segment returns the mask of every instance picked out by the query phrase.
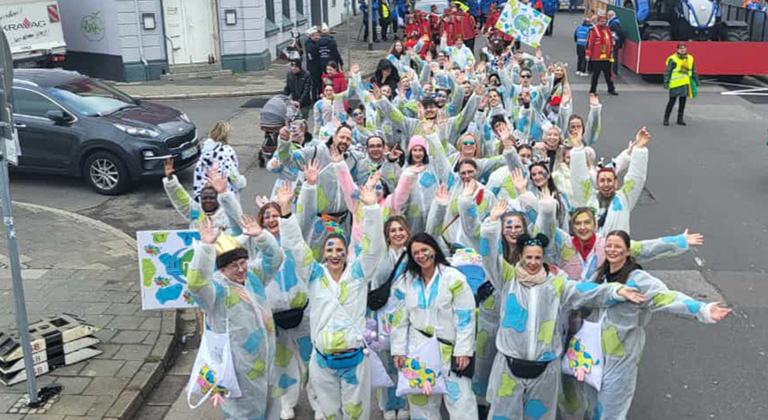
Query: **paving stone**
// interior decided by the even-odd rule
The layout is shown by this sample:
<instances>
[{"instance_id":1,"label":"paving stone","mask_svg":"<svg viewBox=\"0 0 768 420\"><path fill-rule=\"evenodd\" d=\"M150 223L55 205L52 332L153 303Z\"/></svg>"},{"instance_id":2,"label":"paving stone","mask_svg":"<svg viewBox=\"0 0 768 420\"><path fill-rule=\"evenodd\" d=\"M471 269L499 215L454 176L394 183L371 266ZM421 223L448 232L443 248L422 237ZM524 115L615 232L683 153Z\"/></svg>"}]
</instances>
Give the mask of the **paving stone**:
<instances>
[{"instance_id":1,"label":"paving stone","mask_svg":"<svg viewBox=\"0 0 768 420\"><path fill-rule=\"evenodd\" d=\"M62 394L81 394L84 389L91 383L92 379L91 377L59 377L53 382L62 385ZM57 375L60 372L54 371Z\"/></svg>"},{"instance_id":2,"label":"paving stone","mask_svg":"<svg viewBox=\"0 0 768 420\"><path fill-rule=\"evenodd\" d=\"M178 320L178 316L177 311L164 311L162 314L162 318L161 333L166 334L175 334L177 330Z\"/></svg>"},{"instance_id":3,"label":"paving stone","mask_svg":"<svg viewBox=\"0 0 768 420\"><path fill-rule=\"evenodd\" d=\"M127 388L130 389L139 389L145 397L148 397L157 383L162 379L165 371L162 364L158 362L153 363L145 363L139 370L133 378Z\"/></svg>"},{"instance_id":4,"label":"paving stone","mask_svg":"<svg viewBox=\"0 0 768 420\"><path fill-rule=\"evenodd\" d=\"M63 420L102 420L102 417L92 416L67 416L63 418L65 419Z\"/></svg>"},{"instance_id":5,"label":"paving stone","mask_svg":"<svg viewBox=\"0 0 768 420\"><path fill-rule=\"evenodd\" d=\"M139 327L140 330L159 331L161 328L162 318L142 318L144 321Z\"/></svg>"},{"instance_id":6,"label":"paving stone","mask_svg":"<svg viewBox=\"0 0 768 420\"><path fill-rule=\"evenodd\" d=\"M0 420L21 420L23 417L23 415L19 414L0 414Z\"/></svg>"},{"instance_id":7,"label":"paving stone","mask_svg":"<svg viewBox=\"0 0 768 420\"><path fill-rule=\"evenodd\" d=\"M116 354L114 358L118 360L143 360L148 357L151 351L152 346L144 345L137 345L127 344L122 347L120 351Z\"/></svg>"},{"instance_id":8,"label":"paving stone","mask_svg":"<svg viewBox=\"0 0 768 420\"><path fill-rule=\"evenodd\" d=\"M126 330L135 330L142 329L144 328L139 328L146 319L146 318L135 316L116 316L107 326L108 328Z\"/></svg>"},{"instance_id":9,"label":"paving stone","mask_svg":"<svg viewBox=\"0 0 768 420\"><path fill-rule=\"evenodd\" d=\"M124 330L118 332L115 336L111 338L110 342L118 344L135 344L142 343L149 333L146 331L142 331Z\"/></svg>"},{"instance_id":10,"label":"paving stone","mask_svg":"<svg viewBox=\"0 0 768 420\"><path fill-rule=\"evenodd\" d=\"M123 391L110 409L106 413L106 417L114 417L122 419L128 419L140 408L143 403L143 398L138 390L130 389Z\"/></svg>"},{"instance_id":11,"label":"paving stone","mask_svg":"<svg viewBox=\"0 0 768 420\"><path fill-rule=\"evenodd\" d=\"M12 407L19 399L19 395L15 394L0 394L0 413L4 413L8 411L8 409Z\"/></svg>"},{"instance_id":12,"label":"paving stone","mask_svg":"<svg viewBox=\"0 0 768 420\"><path fill-rule=\"evenodd\" d=\"M124 360L101 360L95 359L88 362L88 363L81 373L82 376L101 377L114 377L116 374L124 364Z\"/></svg>"},{"instance_id":13,"label":"paving stone","mask_svg":"<svg viewBox=\"0 0 768 420\"><path fill-rule=\"evenodd\" d=\"M45 413L47 414L27 414L24 418L24 420L63 420L65 416L62 414L51 414Z\"/></svg>"},{"instance_id":14,"label":"paving stone","mask_svg":"<svg viewBox=\"0 0 768 420\"><path fill-rule=\"evenodd\" d=\"M156 405L161 404L170 405L174 403L180 394L181 390L188 384L189 376L176 376L166 375L150 394L146 401L147 405Z\"/></svg>"},{"instance_id":15,"label":"paving stone","mask_svg":"<svg viewBox=\"0 0 768 420\"><path fill-rule=\"evenodd\" d=\"M108 308L104 313L114 315L132 315L137 312L141 308L138 306L133 304L113 303Z\"/></svg>"},{"instance_id":16,"label":"paving stone","mask_svg":"<svg viewBox=\"0 0 768 420\"><path fill-rule=\"evenodd\" d=\"M119 395L129 382L129 378L105 377L95 377L88 387L81 393L84 395Z\"/></svg>"},{"instance_id":17,"label":"paving stone","mask_svg":"<svg viewBox=\"0 0 768 420\"><path fill-rule=\"evenodd\" d=\"M144 363L144 361L126 361L122 368L117 372L116 377L121 377L132 378L138 371Z\"/></svg>"},{"instance_id":18,"label":"paving stone","mask_svg":"<svg viewBox=\"0 0 768 420\"><path fill-rule=\"evenodd\" d=\"M109 342L114 335L116 335L118 331L113 329L103 329L99 331L98 331L93 334L93 336L97 338L103 342Z\"/></svg>"},{"instance_id":19,"label":"paving stone","mask_svg":"<svg viewBox=\"0 0 768 420\"><path fill-rule=\"evenodd\" d=\"M168 375L173 375L186 376L188 379L191 372L196 358L197 350L189 350L180 352L180 353L171 369L168 373Z\"/></svg>"},{"instance_id":20,"label":"paving stone","mask_svg":"<svg viewBox=\"0 0 768 420\"><path fill-rule=\"evenodd\" d=\"M82 317L88 315L100 315L109 307L109 303L103 302L83 302L80 306L76 312L76 314Z\"/></svg>"},{"instance_id":21,"label":"paving stone","mask_svg":"<svg viewBox=\"0 0 768 420\"><path fill-rule=\"evenodd\" d=\"M118 398L119 394L112 395L103 395L95 397L96 398L96 402L92 404L92 405L88 411L87 416L91 416L99 418L103 417L108 410L112 407Z\"/></svg>"},{"instance_id":22,"label":"paving stone","mask_svg":"<svg viewBox=\"0 0 768 420\"><path fill-rule=\"evenodd\" d=\"M148 331L148 333L144 340L142 342L143 344L152 345L154 346L158 339L159 335L159 331Z\"/></svg>"},{"instance_id":23,"label":"paving stone","mask_svg":"<svg viewBox=\"0 0 768 420\"><path fill-rule=\"evenodd\" d=\"M86 365L86 363L78 363L58 368L53 371L56 376L61 377L80 376L80 373ZM97 345L97 348L101 349L101 345ZM100 356L96 356L97 358Z\"/></svg>"},{"instance_id":24,"label":"paving stone","mask_svg":"<svg viewBox=\"0 0 768 420\"><path fill-rule=\"evenodd\" d=\"M171 360L174 355L174 347L176 344L176 336L168 334L161 334L158 338L149 356L154 359L160 360L167 366L169 365Z\"/></svg>"},{"instance_id":25,"label":"paving stone","mask_svg":"<svg viewBox=\"0 0 768 420\"><path fill-rule=\"evenodd\" d=\"M155 406L145 405L138 410L134 416L134 419L147 420L163 420L170 409L170 406Z\"/></svg>"},{"instance_id":26,"label":"paving stone","mask_svg":"<svg viewBox=\"0 0 768 420\"><path fill-rule=\"evenodd\" d=\"M116 317L113 315L91 314L87 314L83 316L83 320L89 324L100 328L104 327L112 321Z\"/></svg>"},{"instance_id":27,"label":"paving stone","mask_svg":"<svg viewBox=\"0 0 768 420\"><path fill-rule=\"evenodd\" d=\"M102 353L94 358L98 359L113 359L114 355L118 352L122 345L118 344L98 344L96 349L102 350Z\"/></svg>"},{"instance_id":28,"label":"paving stone","mask_svg":"<svg viewBox=\"0 0 768 420\"><path fill-rule=\"evenodd\" d=\"M96 396L87 396L71 395L62 398L57 402L48 410L47 414L75 415L80 416L86 415L91 407L96 401Z\"/></svg>"}]
</instances>

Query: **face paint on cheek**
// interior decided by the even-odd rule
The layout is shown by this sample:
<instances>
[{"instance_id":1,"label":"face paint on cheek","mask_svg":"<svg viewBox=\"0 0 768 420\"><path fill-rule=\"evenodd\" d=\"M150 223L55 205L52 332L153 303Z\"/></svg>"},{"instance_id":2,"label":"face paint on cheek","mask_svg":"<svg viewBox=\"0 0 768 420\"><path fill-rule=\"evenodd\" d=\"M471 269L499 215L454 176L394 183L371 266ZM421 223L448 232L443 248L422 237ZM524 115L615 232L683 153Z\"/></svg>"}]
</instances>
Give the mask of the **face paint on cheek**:
<instances>
[{"instance_id":1,"label":"face paint on cheek","mask_svg":"<svg viewBox=\"0 0 768 420\"><path fill-rule=\"evenodd\" d=\"M341 252L340 254L340 258L344 259L346 258L346 254L345 252Z\"/></svg>"}]
</instances>

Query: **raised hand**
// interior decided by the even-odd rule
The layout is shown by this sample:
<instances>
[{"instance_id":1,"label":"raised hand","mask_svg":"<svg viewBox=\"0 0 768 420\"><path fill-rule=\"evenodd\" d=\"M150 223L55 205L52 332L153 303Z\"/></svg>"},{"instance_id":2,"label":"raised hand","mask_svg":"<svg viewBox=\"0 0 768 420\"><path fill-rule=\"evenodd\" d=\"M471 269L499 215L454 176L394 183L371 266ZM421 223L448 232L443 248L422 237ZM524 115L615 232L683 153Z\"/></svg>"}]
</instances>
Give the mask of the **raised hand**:
<instances>
[{"instance_id":1,"label":"raised hand","mask_svg":"<svg viewBox=\"0 0 768 420\"><path fill-rule=\"evenodd\" d=\"M640 293L638 289L631 287L623 286L618 290L617 295L624 297L628 301L638 304L644 303L648 297Z\"/></svg>"},{"instance_id":2,"label":"raised hand","mask_svg":"<svg viewBox=\"0 0 768 420\"><path fill-rule=\"evenodd\" d=\"M527 190L528 180L528 176L524 176L522 169L516 168L512 173L513 184L518 193L522 194Z\"/></svg>"},{"instance_id":3,"label":"raised hand","mask_svg":"<svg viewBox=\"0 0 768 420\"><path fill-rule=\"evenodd\" d=\"M170 157L164 160L164 173L166 178L170 178L174 171L173 165L174 161L173 157Z\"/></svg>"},{"instance_id":4,"label":"raised hand","mask_svg":"<svg viewBox=\"0 0 768 420\"><path fill-rule=\"evenodd\" d=\"M361 187L360 188L360 201L365 205L373 205L377 203L377 198L375 189L366 185Z\"/></svg>"},{"instance_id":5,"label":"raised hand","mask_svg":"<svg viewBox=\"0 0 768 420\"><path fill-rule=\"evenodd\" d=\"M242 215L239 223L242 229L243 234L250 236L257 236L261 234L262 228L256 219L244 214Z\"/></svg>"},{"instance_id":6,"label":"raised hand","mask_svg":"<svg viewBox=\"0 0 768 420\"><path fill-rule=\"evenodd\" d=\"M317 180L320 168L320 164L319 160L315 159L303 167L304 176L307 184L312 185L316 185Z\"/></svg>"},{"instance_id":7,"label":"raised hand","mask_svg":"<svg viewBox=\"0 0 768 420\"><path fill-rule=\"evenodd\" d=\"M284 126L285 127L281 127L279 131L279 138L286 141L289 139L289 135L290 135L288 128Z\"/></svg>"},{"instance_id":8,"label":"raised hand","mask_svg":"<svg viewBox=\"0 0 768 420\"><path fill-rule=\"evenodd\" d=\"M705 240L704 235L697 233L689 233L689 229L686 229L683 234L685 238L686 242L688 246L700 246L704 244Z\"/></svg>"},{"instance_id":9,"label":"raised hand","mask_svg":"<svg viewBox=\"0 0 768 420\"><path fill-rule=\"evenodd\" d=\"M381 172L379 171L375 171L377 172L372 173L369 177L365 184L366 187L373 189L375 189L376 184L378 183L381 177Z\"/></svg>"},{"instance_id":10,"label":"raised hand","mask_svg":"<svg viewBox=\"0 0 768 420\"><path fill-rule=\"evenodd\" d=\"M491 210L490 215L490 221L496 221L500 219L507 211L508 205L508 199L503 199L496 202L496 203Z\"/></svg>"},{"instance_id":11,"label":"raised hand","mask_svg":"<svg viewBox=\"0 0 768 420\"><path fill-rule=\"evenodd\" d=\"M719 301L710 307L710 316L715 322L719 322L732 312L732 308L725 308L721 306L724 302Z\"/></svg>"},{"instance_id":12,"label":"raised hand","mask_svg":"<svg viewBox=\"0 0 768 420\"><path fill-rule=\"evenodd\" d=\"M466 197L470 197L473 196L477 188L477 181L474 179L472 179L467 182L463 182L463 188L462 195Z\"/></svg>"},{"instance_id":13,"label":"raised hand","mask_svg":"<svg viewBox=\"0 0 768 420\"><path fill-rule=\"evenodd\" d=\"M476 95L480 96L484 96L485 94L485 89L483 85L479 83L475 86L475 90L474 91Z\"/></svg>"},{"instance_id":14,"label":"raised hand","mask_svg":"<svg viewBox=\"0 0 768 420\"><path fill-rule=\"evenodd\" d=\"M541 49L542 48L537 48L535 52L535 57L538 61L539 60L543 58L543 53Z\"/></svg>"},{"instance_id":15,"label":"raised hand","mask_svg":"<svg viewBox=\"0 0 768 420\"><path fill-rule=\"evenodd\" d=\"M647 131L647 127L643 126L636 135L635 140L635 147L640 148L646 147L646 146L652 138L651 134Z\"/></svg>"},{"instance_id":16,"label":"raised hand","mask_svg":"<svg viewBox=\"0 0 768 420\"><path fill-rule=\"evenodd\" d=\"M277 188L276 194L278 203L282 209L286 208L290 210L291 209L295 193L293 188L290 182L284 181L281 186Z\"/></svg>"},{"instance_id":17,"label":"raised hand","mask_svg":"<svg viewBox=\"0 0 768 420\"><path fill-rule=\"evenodd\" d=\"M550 191L548 186L546 185L541 189L540 194L540 201L554 201L555 197L554 192Z\"/></svg>"},{"instance_id":18,"label":"raised hand","mask_svg":"<svg viewBox=\"0 0 768 420\"><path fill-rule=\"evenodd\" d=\"M441 205L447 205L449 201L450 197L446 184L441 184L438 188L435 194L435 202Z\"/></svg>"},{"instance_id":19,"label":"raised hand","mask_svg":"<svg viewBox=\"0 0 768 420\"><path fill-rule=\"evenodd\" d=\"M350 71L352 75L356 75L359 74L360 70L359 64L355 63L353 63L350 68Z\"/></svg>"},{"instance_id":20,"label":"raised hand","mask_svg":"<svg viewBox=\"0 0 768 420\"><path fill-rule=\"evenodd\" d=\"M214 162L212 168L207 171L206 177L207 181L214 189L218 194L222 194L226 192L227 186L227 179L224 175L220 174L218 169L219 167L218 162Z\"/></svg>"},{"instance_id":21,"label":"raised hand","mask_svg":"<svg viewBox=\"0 0 768 420\"><path fill-rule=\"evenodd\" d=\"M403 154L402 150L398 148L392 148L387 154L387 156L390 162L397 162Z\"/></svg>"},{"instance_id":22,"label":"raised hand","mask_svg":"<svg viewBox=\"0 0 768 420\"><path fill-rule=\"evenodd\" d=\"M200 239L201 243L210 245L215 244L218 237L220 233L220 230L216 228L214 222L211 218L206 216L203 220L199 223L198 230L200 234Z\"/></svg>"},{"instance_id":23,"label":"raised hand","mask_svg":"<svg viewBox=\"0 0 768 420\"><path fill-rule=\"evenodd\" d=\"M343 156L338 149L336 145L332 145L329 149L332 163L339 163L343 161L344 160Z\"/></svg>"}]
</instances>

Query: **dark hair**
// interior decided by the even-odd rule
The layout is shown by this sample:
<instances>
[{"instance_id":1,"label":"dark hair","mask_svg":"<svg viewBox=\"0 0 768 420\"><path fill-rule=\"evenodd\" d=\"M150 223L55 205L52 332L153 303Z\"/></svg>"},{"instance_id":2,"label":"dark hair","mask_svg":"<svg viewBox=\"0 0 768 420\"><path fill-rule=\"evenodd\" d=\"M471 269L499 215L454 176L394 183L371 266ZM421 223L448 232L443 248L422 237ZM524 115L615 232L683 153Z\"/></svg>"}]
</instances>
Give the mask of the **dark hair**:
<instances>
[{"instance_id":1,"label":"dark hair","mask_svg":"<svg viewBox=\"0 0 768 420\"><path fill-rule=\"evenodd\" d=\"M577 119L581 122L582 128L582 136L585 132L586 128L584 120L580 115L576 114L573 114L569 117L567 126L570 126L570 124L573 120Z\"/></svg>"},{"instance_id":2,"label":"dark hair","mask_svg":"<svg viewBox=\"0 0 768 420\"><path fill-rule=\"evenodd\" d=\"M521 149L527 149L533 152L532 146L528 144L520 144L517 148L518 153L519 153Z\"/></svg>"},{"instance_id":3,"label":"dark hair","mask_svg":"<svg viewBox=\"0 0 768 420\"><path fill-rule=\"evenodd\" d=\"M411 249L413 244L417 242L425 244L434 249L435 253L434 258L436 266L440 265L451 266L442 250L435 239L428 233L423 232L415 235L409 240L406 251L407 255L406 271L411 274L415 278L420 277L421 273L421 269L420 267L413 257Z\"/></svg>"},{"instance_id":4,"label":"dark hair","mask_svg":"<svg viewBox=\"0 0 768 420\"><path fill-rule=\"evenodd\" d=\"M631 255L627 255L626 262L610 281L626 284L629 276L634 269L642 269ZM615 230L608 233L605 237L606 240L612 236L616 236L622 239L629 253L631 242L629 234L622 230ZM605 281L610 273L610 265L607 258L597 272L596 282L601 283Z\"/></svg>"},{"instance_id":5,"label":"dark hair","mask_svg":"<svg viewBox=\"0 0 768 420\"><path fill-rule=\"evenodd\" d=\"M326 63L325 67L332 67L335 71L339 71L339 67L337 63L335 61L331 60Z\"/></svg>"},{"instance_id":6,"label":"dark hair","mask_svg":"<svg viewBox=\"0 0 768 420\"><path fill-rule=\"evenodd\" d=\"M327 140L326 145L329 148L331 148L333 144L333 141L336 136L341 130L345 128L350 130L352 132L352 128L345 123L342 123L334 132L333 136L332 136Z\"/></svg>"},{"instance_id":7,"label":"dark hair","mask_svg":"<svg viewBox=\"0 0 768 420\"><path fill-rule=\"evenodd\" d=\"M491 92L495 92L499 97L501 105L504 106L504 100L503 96L498 90L498 89L494 87L487 90L486 95L490 93Z\"/></svg>"},{"instance_id":8,"label":"dark hair","mask_svg":"<svg viewBox=\"0 0 768 420\"><path fill-rule=\"evenodd\" d=\"M512 217L518 217L522 222L524 231L523 234L528 235L528 229L525 216L522 212L516 211L512 211L503 215L499 222L502 224L502 247L504 260L513 265L519 261L523 250L517 248L517 246L513 246L504 240L503 235L504 224L506 219ZM519 244L520 235L517 240Z\"/></svg>"},{"instance_id":9,"label":"dark hair","mask_svg":"<svg viewBox=\"0 0 768 420\"><path fill-rule=\"evenodd\" d=\"M392 45L390 49L389 53L399 59L402 55L406 53L406 50L405 45L402 41L398 40L395 40ZM400 43L402 47L402 51L398 53L396 50L396 43Z\"/></svg>"},{"instance_id":10,"label":"dark hair","mask_svg":"<svg viewBox=\"0 0 768 420\"><path fill-rule=\"evenodd\" d=\"M495 126L499 123L503 123L507 124L507 120L503 114L495 114L491 119L491 129L495 131Z\"/></svg>"},{"instance_id":11,"label":"dark hair","mask_svg":"<svg viewBox=\"0 0 768 420\"><path fill-rule=\"evenodd\" d=\"M281 213L281 207L278 203L274 202L268 202L262 206L259 210L257 214L256 220L260 227L264 228L264 220L265 214L267 209L272 208L277 211L279 216Z\"/></svg>"},{"instance_id":12,"label":"dark hair","mask_svg":"<svg viewBox=\"0 0 768 420\"><path fill-rule=\"evenodd\" d=\"M534 237L525 232L525 234L518 236L516 246L520 251L521 256L526 246L538 246L545 250L549 243L549 238L545 235L541 233L536 234Z\"/></svg>"},{"instance_id":13,"label":"dark hair","mask_svg":"<svg viewBox=\"0 0 768 420\"><path fill-rule=\"evenodd\" d=\"M427 151L428 150L421 146L413 146L416 147L421 147L425 150L424 156L422 162L424 165L429 164L429 156ZM413 165L416 163L413 159L410 150L408 153L407 162L409 165Z\"/></svg>"},{"instance_id":14,"label":"dark hair","mask_svg":"<svg viewBox=\"0 0 768 420\"><path fill-rule=\"evenodd\" d=\"M424 108L427 108L433 106L437 106L437 104L435 100L431 97L427 97L423 99L422 98L421 103Z\"/></svg>"},{"instance_id":15,"label":"dark hair","mask_svg":"<svg viewBox=\"0 0 768 420\"><path fill-rule=\"evenodd\" d=\"M346 238L343 233L339 232L334 232L327 234L324 238L322 244L322 249L324 250L328 241L333 239L337 239L341 240L344 244L345 248L348 246Z\"/></svg>"},{"instance_id":16,"label":"dark hair","mask_svg":"<svg viewBox=\"0 0 768 420\"><path fill-rule=\"evenodd\" d=\"M381 140L382 144L382 146L386 146L386 142L384 138L381 136L373 134L366 138L365 142L365 146L367 147L369 146L368 144L371 139L377 139Z\"/></svg>"},{"instance_id":17,"label":"dark hair","mask_svg":"<svg viewBox=\"0 0 768 420\"><path fill-rule=\"evenodd\" d=\"M290 59L290 64L291 64L299 68L300 70L302 67L302 63L301 59L292 59L291 61Z\"/></svg>"},{"instance_id":18,"label":"dark hair","mask_svg":"<svg viewBox=\"0 0 768 420\"><path fill-rule=\"evenodd\" d=\"M527 67L522 67L520 71L520 75L522 75L522 73L526 71L532 76L533 73L531 69Z\"/></svg>"},{"instance_id":19,"label":"dark hair","mask_svg":"<svg viewBox=\"0 0 768 420\"><path fill-rule=\"evenodd\" d=\"M387 245L390 245L390 240L388 236L388 232L390 228L393 223L399 223L408 233L409 238L410 236L410 228L404 216L399 215L395 215L390 217L385 223L383 228L385 241Z\"/></svg>"},{"instance_id":20,"label":"dark hair","mask_svg":"<svg viewBox=\"0 0 768 420\"><path fill-rule=\"evenodd\" d=\"M454 172L459 172L462 165L467 164L471 166L477 171L479 170L477 162L473 159L469 158L464 158L466 159L461 159L457 160L457 162L454 168Z\"/></svg>"}]
</instances>

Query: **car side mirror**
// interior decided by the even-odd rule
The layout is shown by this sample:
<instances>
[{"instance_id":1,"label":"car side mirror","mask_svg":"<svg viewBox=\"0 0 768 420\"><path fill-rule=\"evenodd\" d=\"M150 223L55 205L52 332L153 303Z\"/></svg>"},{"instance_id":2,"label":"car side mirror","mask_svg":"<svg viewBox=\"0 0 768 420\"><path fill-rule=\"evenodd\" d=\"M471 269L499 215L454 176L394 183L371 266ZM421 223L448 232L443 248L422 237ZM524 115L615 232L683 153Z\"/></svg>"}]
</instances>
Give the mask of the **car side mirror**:
<instances>
[{"instance_id":1,"label":"car side mirror","mask_svg":"<svg viewBox=\"0 0 768 420\"><path fill-rule=\"evenodd\" d=\"M50 110L46 112L46 117L51 120L57 123L65 123L71 121L72 117L67 113L61 110Z\"/></svg>"}]
</instances>

